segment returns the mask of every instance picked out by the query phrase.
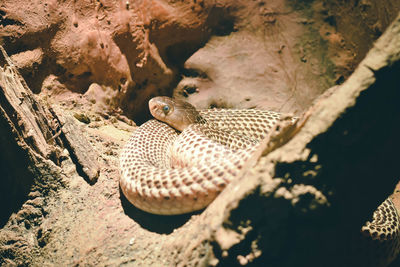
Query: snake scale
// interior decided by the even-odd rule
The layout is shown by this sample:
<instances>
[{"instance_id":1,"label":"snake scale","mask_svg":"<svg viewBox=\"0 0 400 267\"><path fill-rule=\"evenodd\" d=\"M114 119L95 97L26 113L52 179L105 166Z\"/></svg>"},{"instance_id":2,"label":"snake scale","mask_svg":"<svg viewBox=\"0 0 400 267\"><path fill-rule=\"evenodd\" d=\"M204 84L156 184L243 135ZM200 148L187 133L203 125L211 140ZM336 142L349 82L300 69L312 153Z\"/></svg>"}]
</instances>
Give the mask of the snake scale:
<instances>
[{"instance_id":1,"label":"snake scale","mask_svg":"<svg viewBox=\"0 0 400 267\"><path fill-rule=\"evenodd\" d=\"M123 193L132 204L140 209L153 214L168 215L181 214L203 209L214 200L219 193L246 167L246 163L251 159L259 143L267 134L270 129L279 121L281 114L273 111L250 109L220 109L196 110L190 103L165 97L157 97L149 100L149 110L156 119L150 120L137 128L124 148L120 156L120 169L121 173L120 184ZM377 209L374 213L372 222L367 222L361 229L362 234L377 242L384 242L386 247L385 262L390 262L396 257L400 250L400 220L396 209L390 199L386 199Z\"/></svg>"}]
</instances>

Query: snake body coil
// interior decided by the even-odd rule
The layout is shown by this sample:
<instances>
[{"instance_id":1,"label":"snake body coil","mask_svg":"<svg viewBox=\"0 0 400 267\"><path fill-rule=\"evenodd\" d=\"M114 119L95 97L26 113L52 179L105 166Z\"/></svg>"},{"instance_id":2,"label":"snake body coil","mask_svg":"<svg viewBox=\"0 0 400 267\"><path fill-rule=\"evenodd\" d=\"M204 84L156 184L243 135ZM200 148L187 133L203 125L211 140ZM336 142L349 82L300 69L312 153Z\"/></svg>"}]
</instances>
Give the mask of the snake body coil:
<instances>
[{"instance_id":1,"label":"snake body coil","mask_svg":"<svg viewBox=\"0 0 400 267\"><path fill-rule=\"evenodd\" d=\"M156 214L169 215L187 213L205 208L241 171L257 149L257 145L280 118L279 113L269 111L249 109L245 110L223 109L197 110L188 103L164 97L157 97L149 101L150 112L159 120L150 120L139 127L132 135L120 156L120 166L121 174L120 185L124 194L130 202L138 208L148 212ZM362 228L363 235L367 236L380 246L387 248L382 259L383 266L394 259L400 251L400 221L396 209L388 198L374 213L372 222L367 222Z\"/></svg>"},{"instance_id":2,"label":"snake body coil","mask_svg":"<svg viewBox=\"0 0 400 267\"><path fill-rule=\"evenodd\" d=\"M182 119L185 129L180 133L166 124L157 120L150 120L139 127L132 136L125 147L120 157L121 173L121 178L120 182L122 190L129 201L139 208L150 213L167 215L187 213L205 208L237 175L257 147L258 141L263 138L279 118L279 114L274 112L259 110L204 110L199 112L186 106L179 112L190 112L187 116L193 118L186 122ZM175 102L169 106L177 113L177 106Z\"/></svg>"}]
</instances>

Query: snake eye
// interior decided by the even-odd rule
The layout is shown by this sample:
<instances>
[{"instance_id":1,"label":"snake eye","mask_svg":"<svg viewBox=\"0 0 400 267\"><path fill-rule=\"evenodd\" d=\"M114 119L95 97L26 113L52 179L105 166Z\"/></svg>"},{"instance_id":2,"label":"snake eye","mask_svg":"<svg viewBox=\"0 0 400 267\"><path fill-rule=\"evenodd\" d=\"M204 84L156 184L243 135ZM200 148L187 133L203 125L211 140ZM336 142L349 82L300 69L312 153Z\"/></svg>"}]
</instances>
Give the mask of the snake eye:
<instances>
[{"instance_id":1,"label":"snake eye","mask_svg":"<svg viewBox=\"0 0 400 267\"><path fill-rule=\"evenodd\" d=\"M167 105L164 105L162 109L163 109L164 113L167 113L170 109L171 108Z\"/></svg>"}]
</instances>

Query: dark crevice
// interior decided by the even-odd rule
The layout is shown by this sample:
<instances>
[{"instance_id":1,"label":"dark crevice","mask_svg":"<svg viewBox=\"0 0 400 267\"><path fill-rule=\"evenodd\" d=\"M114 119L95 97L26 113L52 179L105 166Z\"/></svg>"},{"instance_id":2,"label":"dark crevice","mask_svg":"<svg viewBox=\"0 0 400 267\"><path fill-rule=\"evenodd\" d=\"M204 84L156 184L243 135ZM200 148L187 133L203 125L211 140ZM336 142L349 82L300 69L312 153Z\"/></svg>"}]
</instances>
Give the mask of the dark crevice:
<instances>
[{"instance_id":1,"label":"dark crevice","mask_svg":"<svg viewBox=\"0 0 400 267\"><path fill-rule=\"evenodd\" d=\"M400 77L396 74L400 73L400 61L392 66L384 68L375 73L376 82L366 90L360 93L356 105L348 109L344 115L336 120L331 130L315 138L308 146L318 158L318 164L323 165L320 174L324 179L325 188L320 189L327 195L337 216L336 220L338 224L337 229L347 237L347 241L335 245L347 251L353 251L358 245L352 241L365 222L377 207L381 203L392 193L400 176L398 168L398 159L400 127L396 118L400 118L400 107L397 102L400 97ZM350 265L356 262L366 267L374 259L357 255L355 251L345 259ZM329 195L329 191L334 194Z\"/></svg>"},{"instance_id":2,"label":"dark crevice","mask_svg":"<svg viewBox=\"0 0 400 267\"><path fill-rule=\"evenodd\" d=\"M208 78L207 74L202 71L195 69L187 69L185 68L181 70L181 72L185 77L202 78Z\"/></svg>"},{"instance_id":3,"label":"dark crevice","mask_svg":"<svg viewBox=\"0 0 400 267\"><path fill-rule=\"evenodd\" d=\"M227 256L223 257L223 252L216 241L212 242L213 251L215 256L221 260L217 266L243 266L239 261L238 256L247 257L248 259L246 266L279 266L281 259L285 257L285 253L289 248L285 247L291 242L287 242L288 238L292 238L295 234L295 228L290 229L287 225L276 222L285 220L283 218L293 215L287 212L290 208L290 202L286 200L275 198L276 199L263 198L259 187L253 193L240 201L239 208L232 210L228 220L224 221L224 228L229 231L233 231L243 238L240 242L232 246L227 252ZM260 251L261 255L254 255ZM239 229L245 229L244 232ZM274 227L274 231L270 230ZM246 229L249 229L248 233Z\"/></svg>"},{"instance_id":4,"label":"dark crevice","mask_svg":"<svg viewBox=\"0 0 400 267\"><path fill-rule=\"evenodd\" d=\"M175 67L182 68L183 65L185 61L206 43L197 44L197 43L180 42L182 43L177 43L170 46L166 48L166 53L165 60L167 64Z\"/></svg>"},{"instance_id":5,"label":"dark crevice","mask_svg":"<svg viewBox=\"0 0 400 267\"><path fill-rule=\"evenodd\" d=\"M225 8L219 7L213 7L210 11L205 25L209 25L213 35L222 36L226 36L235 31L235 18L231 13L233 12Z\"/></svg>"},{"instance_id":6,"label":"dark crevice","mask_svg":"<svg viewBox=\"0 0 400 267\"><path fill-rule=\"evenodd\" d=\"M9 18L8 18L7 14L4 10L0 9L0 25L4 27L11 25L23 26L23 24L19 21Z\"/></svg>"},{"instance_id":7,"label":"dark crevice","mask_svg":"<svg viewBox=\"0 0 400 267\"><path fill-rule=\"evenodd\" d=\"M12 213L16 213L27 199L27 195L33 182L33 176L29 170L30 162L26 152L19 144L15 135L15 130L10 127L10 121L6 120L7 116L2 108L0 114L0 176L0 227L3 227ZM0 106L4 106L4 101L0 101Z\"/></svg>"}]
</instances>

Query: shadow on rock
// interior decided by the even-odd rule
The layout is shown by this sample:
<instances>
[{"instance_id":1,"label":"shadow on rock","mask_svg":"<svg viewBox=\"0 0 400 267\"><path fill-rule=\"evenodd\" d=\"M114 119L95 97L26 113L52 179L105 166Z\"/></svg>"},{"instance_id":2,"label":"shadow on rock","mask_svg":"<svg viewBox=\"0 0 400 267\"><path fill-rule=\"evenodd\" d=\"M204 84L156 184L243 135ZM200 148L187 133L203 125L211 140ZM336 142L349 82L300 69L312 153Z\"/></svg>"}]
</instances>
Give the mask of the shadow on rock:
<instances>
[{"instance_id":1,"label":"shadow on rock","mask_svg":"<svg viewBox=\"0 0 400 267\"><path fill-rule=\"evenodd\" d=\"M161 234L170 234L176 229L184 225L193 215L201 213L201 211L197 212L180 215L157 215L148 213L141 210L137 208L128 201L120 188L120 194L121 204L125 214L129 216L133 220L138 223L141 227L147 230Z\"/></svg>"}]
</instances>

